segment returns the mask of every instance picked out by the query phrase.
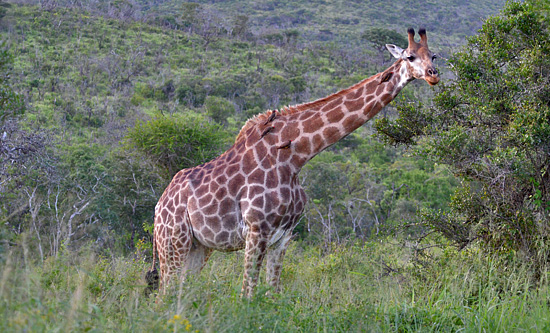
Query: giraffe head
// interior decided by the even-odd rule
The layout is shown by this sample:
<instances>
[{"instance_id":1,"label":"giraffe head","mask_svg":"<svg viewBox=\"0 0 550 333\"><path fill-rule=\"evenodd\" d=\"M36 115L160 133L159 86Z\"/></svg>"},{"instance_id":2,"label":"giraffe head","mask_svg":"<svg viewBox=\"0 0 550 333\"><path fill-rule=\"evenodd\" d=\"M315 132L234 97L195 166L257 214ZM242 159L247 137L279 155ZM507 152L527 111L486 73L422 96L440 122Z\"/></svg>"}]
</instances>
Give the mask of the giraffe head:
<instances>
[{"instance_id":1,"label":"giraffe head","mask_svg":"<svg viewBox=\"0 0 550 333\"><path fill-rule=\"evenodd\" d=\"M407 71L410 76L416 79L423 79L431 85L436 85L439 81L439 74L433 63L436 57L435 53L431 52L428 47L427 40L426 30L422 28L418 32L420 36L420 42L414 41L415 33L414 29L410 28L408 30L408 48L404 50L399 47L392 44L387 44L386 46L392 55L397 59L401 59L405 62Z\"/></svg>"}]
</instances>

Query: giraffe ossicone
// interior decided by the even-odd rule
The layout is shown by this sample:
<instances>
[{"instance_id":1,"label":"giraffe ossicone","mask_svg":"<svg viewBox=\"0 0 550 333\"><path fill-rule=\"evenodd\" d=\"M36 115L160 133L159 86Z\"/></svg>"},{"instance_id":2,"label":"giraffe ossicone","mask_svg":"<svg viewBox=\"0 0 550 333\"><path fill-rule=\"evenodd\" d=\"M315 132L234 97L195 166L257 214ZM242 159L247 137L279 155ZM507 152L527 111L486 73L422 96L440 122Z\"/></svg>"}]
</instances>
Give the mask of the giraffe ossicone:
<instances>
[{"instance_id":1,"label":"giraffe ossicone","mask_svg":"<svg viewBox=\"0 0 550 333\"><path fill-rule=\"evenodd\" d=\"M231 148L210 162L177 172L157 203L155 210L153 256L153 270L155 266L155 248L158 254L160 266L160 288L163 293L172 277L184 278L183 274L200 271L208 259L213 250L230 251L245 249L245 265L242 292L244 296L250 297L257 283L260 268L265 259L267 268L267 282L278 291L283 258L295 227L306 203L306 195L299 183L297 175L305 164L317 154L355 130L373 117L386 105L393 100L405 85L415 79L422 79L433 85L438 83L439 75L433 63L436 55L428 49L426 31L419 29L420 42L416 42L414 29L408 29L409 45L404 50L394 45L387 45L388 50L397 59L389 68L346 89L315 101L266 112L252 118L244 125Z\"/></svg>"}]
</instances>

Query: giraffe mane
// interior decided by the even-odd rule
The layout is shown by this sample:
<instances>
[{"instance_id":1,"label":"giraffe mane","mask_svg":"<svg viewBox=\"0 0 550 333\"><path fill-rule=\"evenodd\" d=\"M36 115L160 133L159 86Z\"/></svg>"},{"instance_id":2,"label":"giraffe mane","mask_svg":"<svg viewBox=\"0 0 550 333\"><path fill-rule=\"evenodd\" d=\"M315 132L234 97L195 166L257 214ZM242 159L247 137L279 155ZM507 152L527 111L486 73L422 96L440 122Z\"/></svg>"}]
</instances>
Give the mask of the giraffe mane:
<instances>
[{"instance_id":1,"label":"giraffe mane","mask_svg":"<svg viewBox=\"0 0 550 333\"><path fill-rule=\"evenodd\" d=\"M289 115L316 108L342 96L346 95L347 93L361 85L371 81L375 79L386 72L386 71L376 74L368 78L361 81L350 87L325 97L313 101L291 106L286 106L280 109L274 110L268 110L254 116L248 120L241 129L236 138L234 143L238 142L246 136L246 132L251 128L260 123L264 123L271 114L271 112L278 112L281 116Z\"/></svg>"}]
</instances>

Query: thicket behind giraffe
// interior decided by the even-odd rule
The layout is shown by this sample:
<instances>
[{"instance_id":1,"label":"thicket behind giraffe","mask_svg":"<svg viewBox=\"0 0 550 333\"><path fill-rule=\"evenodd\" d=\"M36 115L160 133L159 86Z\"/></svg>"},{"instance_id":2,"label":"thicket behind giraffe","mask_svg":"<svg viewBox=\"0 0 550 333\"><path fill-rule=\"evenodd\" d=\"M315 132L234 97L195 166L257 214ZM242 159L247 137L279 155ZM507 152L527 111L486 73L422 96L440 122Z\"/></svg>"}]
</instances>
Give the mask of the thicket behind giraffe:
<instances>
[{"instance_id":1,"label":"thicket behind giraffe","mask_svg":"<svg viewBox=\"0 0 550 333\"><path fill-rule=\"evenodd\" d=\"M201 271L213 250L230 251L245 249L245 266L242 292L247 298L252 295L264 257L267 262L267 282L278 292L283 258L294 229L306 203L306 195L298 180L298 174L303 166L316 155L352 132L376 115L383 107L393 100L405 85L415 79L423 79L433 86L439 82L439 75L433 64L436 55L428 49L426 31L419 29L420 42L415 42L415 32L412 28L408 30L408 48L404 50L394 45L386 45L389 51L397 60L386 70L362 81L349 88L312 102L268 112L255 116L244 125L231 148L210 162L178 172L164 192L155 208L153 253L157 249L160 265L160 288L163 293L173 275L184 279L184 273ZM153 259L153 269L147 273L149 280L158 279Z\"/></svg>"}]
</instances>

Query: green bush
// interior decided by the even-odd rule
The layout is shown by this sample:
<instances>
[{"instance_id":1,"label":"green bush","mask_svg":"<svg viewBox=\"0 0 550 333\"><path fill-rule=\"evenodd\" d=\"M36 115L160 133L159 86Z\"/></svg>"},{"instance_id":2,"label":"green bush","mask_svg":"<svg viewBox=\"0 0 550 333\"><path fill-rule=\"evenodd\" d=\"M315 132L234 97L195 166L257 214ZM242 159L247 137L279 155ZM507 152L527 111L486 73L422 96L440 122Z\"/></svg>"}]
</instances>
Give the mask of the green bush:
<instances>
[{"instance_id":1,"label":"green bush","mask_svg":"<svg viewBox=\"0 0 550 333\"><path fill-rule=\"evenodd\" d=\"M220 124L227 124L227 118L233 116L235 113L235 106L229 101L221 97L213 96L208 96L205 101L205 107L208 115L215 121Z\"/></svg>"},{"instance_id":2,"label":"green bush","mask_svg":"<svg viewBox=\"0 0 550 333\"><path fill-rule=\"evenodd\" d=\"M126 147L130 149L134 148L142 152L155 163L163 167L171 176L181 169L192 167L208 161L216 156L222 151L227 135L219 125L210 122L199 114L189 112L184 115L176 115L168 117L160 116L146 122L139 121L128 133L125 138Z\"/></svg>"},{"instance_id":3,"label":"green bush","mask_svg":"<svg viewBox=\"0 0 550 333\"><path fill-rule=\"evenodd\" d=\"M514 253L529 261L537 271L545 269L549 256L547 240L550 236L550 180L548 167L550 163L550 62L550 20L543 14L544 2L526 1L521 3L510 1L500 15L488 19L478 34L470 39L468 44L449 59L450 67L457 79L443 84L435 98L433 107L425 108L405 107L400 110L401 118L393 122L388 121L378 122L378 128L394 142L409 144L421 142L418 148L420 154L427 156L435 162L449 165L452 172L462 179L462 186L453 196L449 212L425 211L423 215L427 225L463 247L481 240L484 249L494 253Z\"/></svg>"}]
</instances>

